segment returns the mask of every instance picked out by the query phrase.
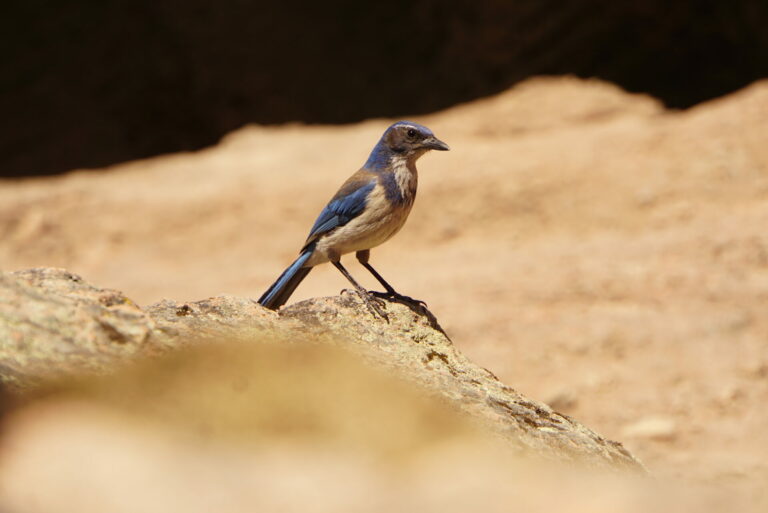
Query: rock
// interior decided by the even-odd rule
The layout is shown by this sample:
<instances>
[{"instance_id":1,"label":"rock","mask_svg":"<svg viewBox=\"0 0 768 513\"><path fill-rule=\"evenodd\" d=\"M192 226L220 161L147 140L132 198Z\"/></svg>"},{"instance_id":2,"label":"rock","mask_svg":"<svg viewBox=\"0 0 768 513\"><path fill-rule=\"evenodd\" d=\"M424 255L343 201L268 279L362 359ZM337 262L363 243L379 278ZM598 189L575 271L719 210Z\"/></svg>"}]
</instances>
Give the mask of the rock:
<instances>
[{"instance_id":1,"label":"rock","mask_svg":"<svg viewBox=\"0 0 768 513\"><path fill-rule=\"evenodd\" d=\"M629 438L647 439L659 441L671 441L676 437L677 431L677 427L674 420L666 417L647 417L641 419L626 426L622 431L623 435Z\"/></svg>"},{"instance_id":2,"label":"rock","mask_svg":"<svg viewBox=\"0 0 768 513\"><path fill-rule=\"evenodd\" d=\"M262 307L254 300L225 296L188 303L176 303L168 299L147 307L147 313L155 323L154 333L159 340L165 340L170 345L178 345L178 341L191 338L201 338L220 337L224 335L233 335L242 336L250 334L263 334L274 328L276 320L275 313Z\"/></svg>"},{"instance_id":3,"label":"rock","mask_svg":"<svg viewBox=\"0 0 768 513\"><path fill-rule=\"evenodd\" d=\"M381 322L371 322L371 317L352 295L301 302L291 306L281 312L282 317L308 325L334 336L342 335L352 346L373 357L378 364L397 369L427 389L433 390L458 403L461 408L492 426L512 443L554 459L583 459L627 467L639 466L638 462L619 444L605 439L569 418L554 411L547 405L527 398L501 382L489 371L474 364L458 351L432 318L417 313L398 303L388 303L388 310L394 313L389 324Z\"/></svg>"},{"instance_id":4,"label":"rock","mask_svg":"<svg viewBox=\"0 0 768 513\"><path fill-rule=\"evenodd\" d=\"M640 470L644 467L618 442L606 440L581 424L552 410L548 405L525 397L501 382L488 370L475 365L457 350L429 311L392 301L386 304L389 321L373 317L356 295L312 299L289 306L278 313L265 309L250 299L219 297L190 303L160 302L143 311L118 292L96 288L64 270L35 269L16 273L5 273L0 280L0 335L3 341L0 363L2 381L19 386L37 382L45 375L109 369L109 365L140 355L156 354L203 340L240 340L248 343L265 342L325 344L351 351L373 366L400 377L451 404L503 438L520 453L533 454L549 460L585 462L591 466Z\"/></svg>"},{"instance_id":5,"label":"rock","mask_svg":"<svg viewBox=\"0 0 768 513\"><path fill-rule=\"evenodd\" d=\"M0 383L18 385L35 381L43 374L102 369L107 362L123 359L149 349L155 322L136 305L118 291L93 287L78 276L62 269L41 268L0 274Z\"/></svg>"}]
</instances>

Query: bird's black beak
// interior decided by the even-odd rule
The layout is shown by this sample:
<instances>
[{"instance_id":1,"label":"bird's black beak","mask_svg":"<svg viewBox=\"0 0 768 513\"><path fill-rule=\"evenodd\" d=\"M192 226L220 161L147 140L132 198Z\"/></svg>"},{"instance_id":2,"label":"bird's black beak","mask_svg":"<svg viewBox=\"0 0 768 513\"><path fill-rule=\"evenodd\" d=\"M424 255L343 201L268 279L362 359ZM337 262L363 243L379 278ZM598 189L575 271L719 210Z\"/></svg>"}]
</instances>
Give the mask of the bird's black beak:
<instances>
[{"instance_id":1,"label":"bird's black beak","mask_svg":"<svg viewBox=\"0 0 768 513\"><path fill-rule=\"evenodd\" d=\"M447 151L451 148L444 142L440 140L433 136L431 136L424 141L424 147L435 150L442 151Z\"/></svg>"}]
</instances>

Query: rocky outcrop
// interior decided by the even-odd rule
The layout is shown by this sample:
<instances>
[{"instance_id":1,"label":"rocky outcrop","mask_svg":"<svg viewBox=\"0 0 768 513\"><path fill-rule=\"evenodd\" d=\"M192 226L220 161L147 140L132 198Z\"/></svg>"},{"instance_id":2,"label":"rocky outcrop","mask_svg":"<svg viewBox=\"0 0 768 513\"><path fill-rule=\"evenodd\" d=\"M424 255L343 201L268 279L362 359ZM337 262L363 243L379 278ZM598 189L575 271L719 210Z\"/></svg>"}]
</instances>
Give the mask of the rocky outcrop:
<instances>
[{"instance_id":1,"label":"rocky outcrop","mask_svg":"<svg viewBox=\"0 0 768 513\"><path fill-rule=\"evenodd\" d=\"M164 301L142 310L119 292L93 287L74 274L58 269L33 269L0 276L0 377L7 386L22 387L39 382L44 376L90 372L104 373L114 364L139 355L156 355L200 340L236 339L247 342L280 340L334 345L352 351L374 366L396 374L458 408L505 439L514 448L552 460L581 461L599 467L642 468L641 464L618 443L607 440L574 420L520 394L462 355L442 330L434 317L423 308L391 301L386 304L389 321L373 317L355 294L309 300L292 305L277 313L266 309L249 299L222 297L187 303Z\"/></svg>"},{"instance_id":2,"label":"rocky outcrop","mask_svg":"<svg viewBox=\"0 0 768 513\"><path fill-rule=\"evenodd\" d=\"M61 269L42 268L10 273L0 273L0 379L4 384L23 385L36 382L40 377L49 374L101 369L110 362L127 358L149 348L154 324L150 317L126 297L117 291L93 287L78 276Z\"/></svg>"}]
</instances>

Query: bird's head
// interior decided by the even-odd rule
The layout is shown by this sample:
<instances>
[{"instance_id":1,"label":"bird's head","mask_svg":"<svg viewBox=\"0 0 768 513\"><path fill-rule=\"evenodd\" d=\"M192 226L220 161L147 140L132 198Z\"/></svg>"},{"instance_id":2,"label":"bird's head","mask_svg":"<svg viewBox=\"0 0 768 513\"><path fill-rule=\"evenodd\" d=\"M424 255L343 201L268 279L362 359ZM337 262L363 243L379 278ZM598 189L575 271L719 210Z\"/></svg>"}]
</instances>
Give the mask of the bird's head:
<instances>
[{"instance_id":1,"label":"bird's head","mask_svg":"<svg viewBox=\"0 0 768 513\"><path fill-rule=\"evenodd\" d=\"M383 168L391 163L393 158L403 158L412 162L429 150L448 151L449 146L435 137L432 131L423 125L406 121L401 121L392 125L386 130L378 143L373 150L365 166L370 169L378 169Z\"/></svg>"},{"instance_id":2,"label":"bird's head","mask_svg":"<svg viewBox=\"0 0 768 513\"><path fill-rule=\"evenodd\" d=\"M416 154L420 155L429 150L434 150L445 151L449 150L449 146L445 143L436 138L432 131L428 128L422 125L416 123L405 121L400 121L390 126L385 132L382 138L382 142L391 150L396 153L407 155Z\"/></svg>"}]
</instances>

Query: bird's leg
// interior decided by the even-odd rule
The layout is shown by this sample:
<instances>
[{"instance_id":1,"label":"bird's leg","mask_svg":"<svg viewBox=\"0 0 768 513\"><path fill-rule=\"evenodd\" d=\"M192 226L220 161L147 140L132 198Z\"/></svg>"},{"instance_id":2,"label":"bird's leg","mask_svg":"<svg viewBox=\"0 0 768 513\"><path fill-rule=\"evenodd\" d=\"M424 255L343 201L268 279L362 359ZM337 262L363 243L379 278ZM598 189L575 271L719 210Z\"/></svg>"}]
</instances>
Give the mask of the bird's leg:
<instances>
[{"instance_id":1,"label":"bird's leg","mask_svg":"<svg viewBox=\"0 0 768 513\"><path fill-rule=\"evenodd\" d=\"M419 304L426 307L426 303L420 300L414 299L408 296L403 295L395 291L393 287L369 264L370 250L364 250L356 252L356 255L359 261L380 283L385 288L386 293L373 292L374 296L385 297L389 297L415 304Z\"/></svg>"},{"instance_id":2,"label":"bird's leg","mask_svg":"<svg viewBox=\"0 0 768 513\"><path fill-rule=\"evenodd\" d=\"M354 287L366 305L372 312L374 315L378 315L386 320L388 320L387 314L381 309L380 299L371 296L366 289L356 282L351 275L339 261L332 261L333 265L343 274Z\"/></svg>"},{"instance_id":3,"label":"bird's leg","mask_svg":"<svg viewBox=\"0 0 768 513\"><path fill-rule=\"evenodd\" d=\"M369 270L385 289L388 295L393 296L400 296L394 289L369 263L370 254L370 250L363 250L356 252L356 256L358 260L365 268Z\"/></svg>"}]
</instances>

